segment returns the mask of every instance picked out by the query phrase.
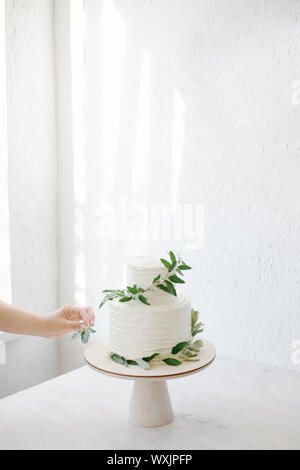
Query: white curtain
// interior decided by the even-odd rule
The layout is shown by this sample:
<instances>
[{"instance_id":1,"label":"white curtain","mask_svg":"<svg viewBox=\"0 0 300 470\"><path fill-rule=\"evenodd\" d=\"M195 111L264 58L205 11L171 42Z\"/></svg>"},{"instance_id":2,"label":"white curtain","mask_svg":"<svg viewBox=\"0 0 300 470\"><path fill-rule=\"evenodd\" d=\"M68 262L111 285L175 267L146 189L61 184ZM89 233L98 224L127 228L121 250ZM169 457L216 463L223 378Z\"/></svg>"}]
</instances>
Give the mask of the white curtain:
<instances>
[{"instance_id":1,"label":"white curtain","mask_svg":"<svg viewBox=\"0 0 300 470\"><path fill-rule=\"evenodd\" d=\"M176 215L178 222L183 205L192 201L189 188L183 180L183 156L186 127L185 118L185 103L180 88L172 79L172 74L162 62L157 49L161 41L169 49L172 41L166 32L157 30L159 38L151 38L147 15L148 6L144 4L106 0L89 0L85 2L84 27L80 19L80 1L73 4L73 55L73 114L75 133L74 169L76 289L79 299L85 290L88 301L97 306L102 288L123 285L126 256L135 253L153 253L160 256L170 249L177 250L188 259L195 253L189 249L193 238L193 226L187 223L191 233L180 233L179 223L176 231ZM78 37L84 37L83 63L78 41ZM159 11L155 8L153 21L159 20ZM202 225L198 231L202 237Z\"/></svg>"}]
</instances>

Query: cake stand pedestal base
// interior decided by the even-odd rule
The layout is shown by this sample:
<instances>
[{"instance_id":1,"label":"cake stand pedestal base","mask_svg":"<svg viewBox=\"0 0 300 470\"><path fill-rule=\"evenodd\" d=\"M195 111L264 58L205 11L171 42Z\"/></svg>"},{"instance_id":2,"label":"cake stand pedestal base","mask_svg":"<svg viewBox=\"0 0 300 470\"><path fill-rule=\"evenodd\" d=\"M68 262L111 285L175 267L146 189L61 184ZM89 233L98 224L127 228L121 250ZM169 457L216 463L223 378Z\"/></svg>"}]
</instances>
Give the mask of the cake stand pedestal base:
<instances>
[{"instance_id":1,"label":"cake stand pedestal base","mask_svg":"<svg viewBox=\"0 0 300 470\"><path fill-rule=\"evenodd\" d=\"M153 382L139 380L135 380L131 400L129 415L129 421L133 424L143 427L159 427L168 424L173 421L174 417L173 411L166 380Z\"/></svg>"},{"instance_id":2,"label":"cake stand pedestal base","mask_svg":"<svg viewBox=\"0 0 300 470\"><path fill-rule=\"evenodd\" d=\"M182 378L204 370L212 364L216 356L216 351L214 345L205 339L197 362L185 362L177 367L169 366L161 362L151 363L151 369L145 370L135 366L125 367L112 361L110 355L106 340L102 339L91 343L87 347L84 354L86 362L94 371L99 373L120 379L130 380L134 381L134 385L131 400L129 416L129 421L137 426L146 427L158 427L168 424L173 421L174 416L167 385L167 380Z\"/></svg>"}]
</instances>

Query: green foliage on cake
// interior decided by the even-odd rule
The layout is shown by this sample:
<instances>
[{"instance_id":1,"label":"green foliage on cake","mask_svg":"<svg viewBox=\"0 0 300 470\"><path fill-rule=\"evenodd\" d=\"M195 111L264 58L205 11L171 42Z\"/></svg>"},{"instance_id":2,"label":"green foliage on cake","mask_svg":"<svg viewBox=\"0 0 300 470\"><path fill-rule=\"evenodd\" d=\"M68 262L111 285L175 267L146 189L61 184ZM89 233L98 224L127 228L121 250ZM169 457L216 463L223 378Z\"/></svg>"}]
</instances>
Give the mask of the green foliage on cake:
<instances>
[{"instance_id":1,"label":"green foliage on cake","mask_svg":"<svg viewBox=\"0 0 300 470\"><path fill-rule=\"evenodd\" d=\"M110 357L113 361L126 367L129 367L130 365L134 366L138 366L144 369L145 370L150 369L150 362L154 360L155 358L159 356L160 355L156 353L149 357L145 357L140 359L133 360L129 360L122 357L117 354L112 353L111 352Z\"/></svg>"},{"instance_id":2,"label":"green foliage on cake","mask_svg":"<svg viewBox=\"0 0 300 470\"><path fill-rule=\"evenodd\" d=\"M181 278L184 276L184 272L193 269L185 263L180 257L176 257L174 253L171 250L168 254L170 259L168 260L163 258L160 260L164 267L168 270L166 275L162 279L161 275L154 278L151 285L146 289L136 285L127 287L126 289L120 290L121 289L113 290L104 290L103 292L105 295L99 307L100 310L108 301L111 301L117 299L122 303L126 303L132 301L139 302L146 305L150 305L146 295L157 289L159 289L167 293L176 297L177 296L176 287L177 284L183 284L186 282Z\"/></svg>"}]
</instances>

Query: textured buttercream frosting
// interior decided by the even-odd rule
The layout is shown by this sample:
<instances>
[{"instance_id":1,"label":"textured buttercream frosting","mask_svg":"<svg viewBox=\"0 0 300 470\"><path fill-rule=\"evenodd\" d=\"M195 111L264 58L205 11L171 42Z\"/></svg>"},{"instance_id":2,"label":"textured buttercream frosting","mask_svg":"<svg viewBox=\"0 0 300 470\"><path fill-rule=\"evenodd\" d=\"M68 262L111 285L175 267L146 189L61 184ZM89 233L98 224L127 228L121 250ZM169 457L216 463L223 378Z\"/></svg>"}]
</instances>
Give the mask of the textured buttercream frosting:
<instances>
[{"instance_id":1,"label":"textured buttercream frosting","mask_svg":"<svg viewBox=\"0 0 300 470\"><path fill-rule=\"evenodd\" d=\"M130 258L127 263L127 281L128 285L132 286L136 284L140 287L146 288L150 286L154 278L160 274L162 277L167 275L167 270L162 264L158 258L152 257L138 256L140 257Z\"/></svg>"},{"instance_id":2,"label":"textured buttercream frosting","mask_svg":"<svg viewBox=\"0 0 300 470\"><path fill-rule=\"evenodd\" d=\"M150 307L139 302L132 301L127 303L121 303L117 300L110 302L109 307L109 347L111 352L118 354L128 359L138 359L150 356L155 353L159 353L162 358L169 356L173 347L181 342L190 340L191 334L191 308L189 300L180 294L176 297L156 289L151 293L146 294ZM134 259L130 259L127 266L128 279L128 285L136 284L140 287L147 288L158 274L165 275L167 271L156 258L140 257Z\"/></svg>"}]
</instances>

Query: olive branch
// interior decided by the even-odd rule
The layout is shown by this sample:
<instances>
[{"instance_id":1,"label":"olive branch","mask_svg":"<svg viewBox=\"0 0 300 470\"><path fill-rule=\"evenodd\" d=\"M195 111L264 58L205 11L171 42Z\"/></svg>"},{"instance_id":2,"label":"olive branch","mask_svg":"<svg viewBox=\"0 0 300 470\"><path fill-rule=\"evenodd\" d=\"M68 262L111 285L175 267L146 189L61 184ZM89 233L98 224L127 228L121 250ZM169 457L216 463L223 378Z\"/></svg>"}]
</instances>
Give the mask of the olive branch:
<instances>
[{"instance_id":1,"label":"olive branch","mask_svg":"<svg viewBox=\"0 0 300 470\"><path fill-rule=\"evenodd\" d=\"M88 344L90 337L90 335L96 333L96 331L90 327L86 327L75 331L75 332L72 337L72 341L73 340L80 338L82 343L84 344Z\"/></svg>"},{"instance_id":2,"label":"olive branch","mask_svg":"<svg viewBox=\"0 0 300 470\"><path fill-rule=\"evenodd\" d=\"M152 284L147 288L138 287L137 285L129 286L125 289L121 290L104 290L103 292L105 295L99 307L100 310L108 301L119 299L119 302L124 303L134 301L139 302L146 305L150 305L146 295L152 293L155 289L159 289L173 296L177 296L176 288L176 284L184 284L185 282L182 278L185 271L193 269L185 263L180 257L176 257L171 250L169 253L170 261L163 258L159 261L168 269L166 276L162 277L159 275L153 279Z\"/></svg>"},{"instance_id":3,"label":"olive branch","mask_svg":"<svg viewBox=\"0 0 300 470\"><path fill-rule=\"evenodd\" d=\"M167 274L162 277L159 275L154 278L150 286L145 289L136 285L127 287L126 289L120 290L104 290L103 292L105 295L100 304L99 309L102 309L105 304L109 301L112 301L118 298L120 303L124 303L133 301L150 306L150 304L146 295L152 293L155 289L159 289L167 293L176 297L177 295L176 288L176 284L185 284L185 281L181 278L184 276L184 272L193 269L183 261L180 256L176 256L171 250L168 254L170 259L168 260L161 258L161 262L167 269ZM80 338L83 344L87 344L90 338L90 335L97 332L89 327L75 331L72 337L72 340ZM126 366L126 359L121 358L124 362ZM143 361L149 363L153 358L149 361Z\"/></svg>"}]
</instances>

